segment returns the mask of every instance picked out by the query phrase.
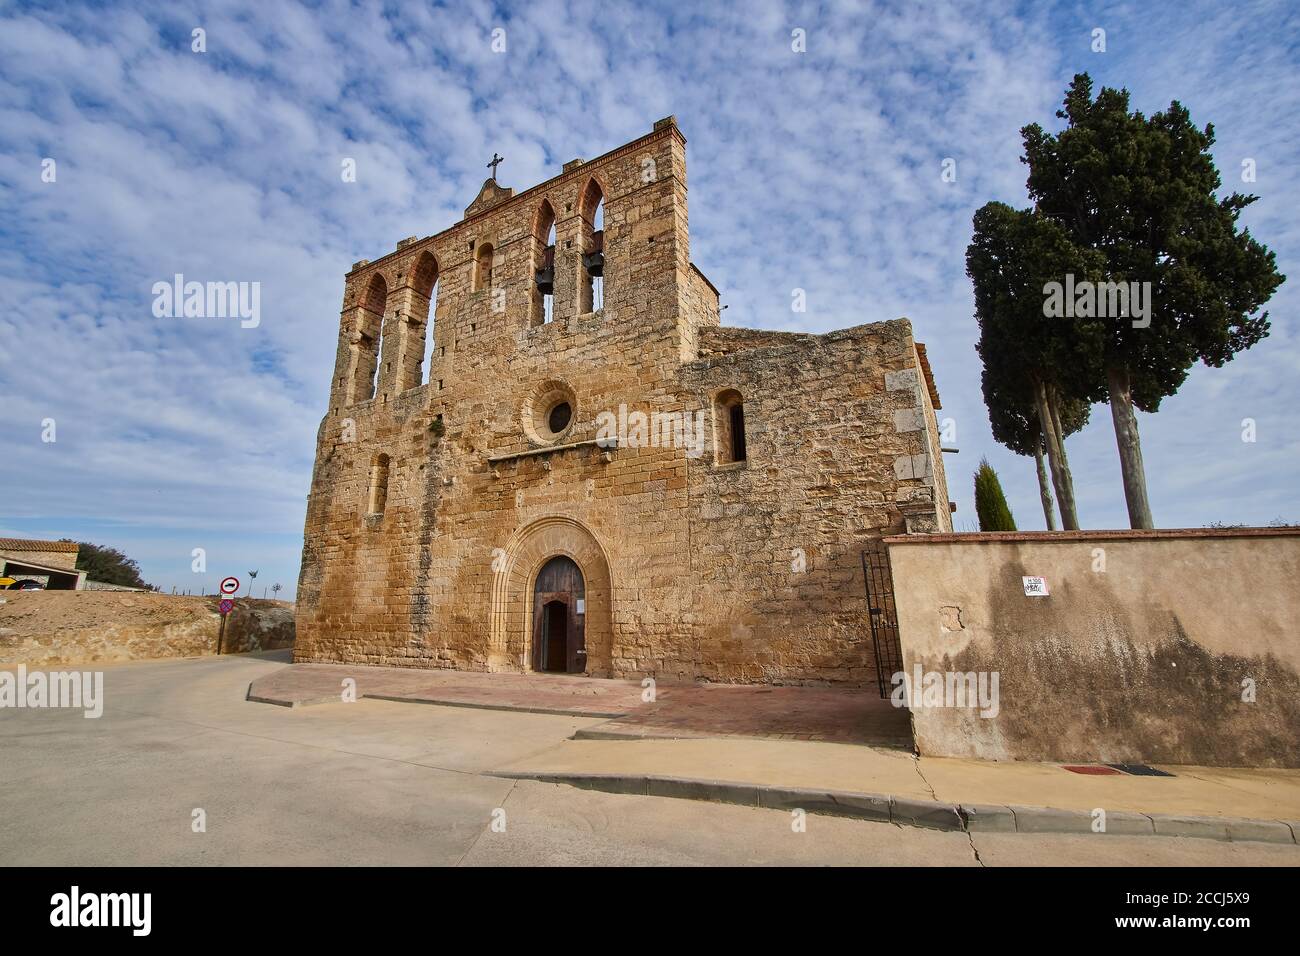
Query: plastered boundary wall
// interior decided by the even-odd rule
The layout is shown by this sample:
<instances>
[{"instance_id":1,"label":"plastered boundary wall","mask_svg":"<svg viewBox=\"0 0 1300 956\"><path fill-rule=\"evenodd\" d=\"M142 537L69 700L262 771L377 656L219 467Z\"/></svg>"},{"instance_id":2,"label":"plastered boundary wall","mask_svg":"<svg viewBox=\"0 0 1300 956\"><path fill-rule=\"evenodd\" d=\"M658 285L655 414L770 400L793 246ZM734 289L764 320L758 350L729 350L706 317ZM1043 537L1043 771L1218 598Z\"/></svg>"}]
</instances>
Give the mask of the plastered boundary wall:
<instances>
[{"instance_id":1,"label":"plastered boundary wall","mask_svg":"<svg viewBox=\"0 0 1300 956\"><path fill-rule=\"evenodd\" d=\"M926 755L1077 762L1148 762L1218 766L1300 767L1300 529L1253 529L942 534L888 537L903 657L907 671L999 672L999 709L990 719L971 709L913 707L915 738L920 752ZM1022 578L1039 575L1047 580L1048 597L1026 597Z\"/></svg>"}]
</instances>

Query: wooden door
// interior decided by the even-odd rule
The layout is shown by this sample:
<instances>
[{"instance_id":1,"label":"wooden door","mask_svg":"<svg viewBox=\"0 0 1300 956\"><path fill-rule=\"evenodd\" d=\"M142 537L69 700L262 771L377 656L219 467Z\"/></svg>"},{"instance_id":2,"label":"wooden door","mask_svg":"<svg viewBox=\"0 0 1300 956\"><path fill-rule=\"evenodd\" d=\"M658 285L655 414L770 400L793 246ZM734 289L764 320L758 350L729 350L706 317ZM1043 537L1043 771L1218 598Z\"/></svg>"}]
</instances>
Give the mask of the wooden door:
<instances>
[{"instance_id":1,"label":"wooden door","mask_svg":"<svg viewBox=\"0 0 1300 956\"><path fill-rule=\"evenodd\" d=\"M569 557L557 556L546 563L538 575L534 588L532 665L534 670L547 672L582 673L586 671L585 628L585 586L580 568Z\"/></svg>"}]
</instances>

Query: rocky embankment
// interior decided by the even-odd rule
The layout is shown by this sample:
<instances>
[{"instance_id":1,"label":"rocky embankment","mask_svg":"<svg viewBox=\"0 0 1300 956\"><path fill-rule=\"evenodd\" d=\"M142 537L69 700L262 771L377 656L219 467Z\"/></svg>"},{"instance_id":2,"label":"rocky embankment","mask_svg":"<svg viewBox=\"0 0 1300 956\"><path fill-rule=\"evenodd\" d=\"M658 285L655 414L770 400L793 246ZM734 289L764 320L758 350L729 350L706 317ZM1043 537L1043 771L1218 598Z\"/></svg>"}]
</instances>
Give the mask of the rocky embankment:
<instances>
[{"instance_id":1,"label":"rocky embankment","mask_svg":"<svg viewBox=\"0 0 1300 956\"><path fill-rule=\"evenodd\" d=\"M22 663L32 665L200 656L216 654L220 624L217 597L175 596L148 592L76 591L0 591L0 665ZM292 647L295 633L293 605L287 602L239 598L222 637L222 654Z\"/></svg>"}]
</instances>

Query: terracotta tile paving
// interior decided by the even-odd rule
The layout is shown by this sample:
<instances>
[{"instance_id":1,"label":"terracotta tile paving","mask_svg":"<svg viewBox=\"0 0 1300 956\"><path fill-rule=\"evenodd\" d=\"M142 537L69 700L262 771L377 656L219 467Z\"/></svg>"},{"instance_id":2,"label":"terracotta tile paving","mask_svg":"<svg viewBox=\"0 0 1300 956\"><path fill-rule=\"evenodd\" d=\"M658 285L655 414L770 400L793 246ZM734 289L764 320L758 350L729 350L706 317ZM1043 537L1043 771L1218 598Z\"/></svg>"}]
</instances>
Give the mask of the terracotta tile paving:
<instances>
[{"instance_id":1,"label":"terracotta tile paving","mask_svg":"<svg viewBox=\"0 0 1300 956\"><path fill-rule=\"evenodd\" d=\"M880 699L872 689L753 685L721 685L657 684L655 702L643 703L640 682L561 675L523 674L305 663L292 664L251 683L249 700L288 705L322 704L340 700L344 678L355 678L358 697L582 716L614 718L579 731L577 737L626 738L741 736L854 743L912 749L909 714Z\"/></svg>"},{"instance_id":2,"label":"terracotta tile paving","mask_svg":"<svg viewBox=\"0 0 1300 956\"><path fill-rule=\"evenodd\" d=\"M578 738L625 737L629 738L737 736L840 742L912 749L909 713L879 698L872 688L829 688L821 687L713 684L673 686L669 695L660 694L656 703L645 705L623 717L577 732Z\"/></svg>"},{"instance_id":3,"label":"terracotta tile paving","mask_svg":"<svg viewBox=\"0 0 1300 956\"><path fill-rule=\"evenodd\" d=\"M618 716L642 705L640 683L562 675L490 673L451 670L305 663L289 665L252 683L248 698L265 702L293 705L325 703L340 700L344 678L355 678L357 696L375 698L600 717Z\"/></svg>"}]
</instances>

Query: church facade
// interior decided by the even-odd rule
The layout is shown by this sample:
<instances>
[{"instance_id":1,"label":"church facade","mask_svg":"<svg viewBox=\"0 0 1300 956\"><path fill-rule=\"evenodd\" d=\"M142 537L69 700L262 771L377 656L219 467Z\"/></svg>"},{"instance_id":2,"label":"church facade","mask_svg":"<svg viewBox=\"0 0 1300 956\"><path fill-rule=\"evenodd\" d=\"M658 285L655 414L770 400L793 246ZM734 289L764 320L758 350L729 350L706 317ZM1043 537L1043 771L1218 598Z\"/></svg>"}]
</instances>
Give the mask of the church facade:
<instances>
[{"instance_id":1,"label":"church facade","mask_svg":"<svg viewBox=\"0 0 1300 956\"><path fill-rule=\"evenodd\" d=\"M952 530L935 414L939 402L925 354L904 318L815 335L722 326L718 292L689 259L685 139L670 116L649 133L594 160L566 163L560 175L517 195L489 179L458 224L425 239L407 239L379 260L357 262L346 276L329 410L319 428L298 592L295 660L713 681L869 684L876 675L861 553L882 535Z\"/></svg>"}]
</instances>

